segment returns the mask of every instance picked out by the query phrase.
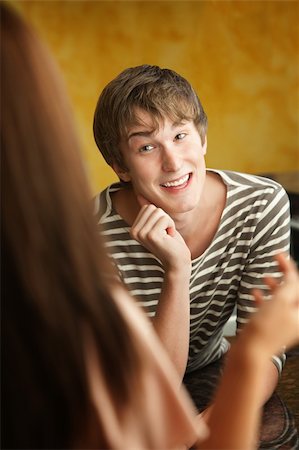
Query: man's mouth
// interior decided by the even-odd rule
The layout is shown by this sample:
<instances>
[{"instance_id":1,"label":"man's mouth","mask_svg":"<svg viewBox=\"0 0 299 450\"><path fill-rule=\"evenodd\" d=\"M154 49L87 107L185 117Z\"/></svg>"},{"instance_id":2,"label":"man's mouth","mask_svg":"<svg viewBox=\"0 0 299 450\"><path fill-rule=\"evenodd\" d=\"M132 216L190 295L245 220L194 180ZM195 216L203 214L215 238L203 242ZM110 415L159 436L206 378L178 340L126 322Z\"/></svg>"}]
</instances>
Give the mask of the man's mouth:
<instances>
[{"instance_id":1,"label":"man's mouth","mask_svg":"<svg viewBox=\"0 0 299 450\"><path fill-rule=\"evenodd\" d=\"M185 175L178 179L161 184L161 186L168 188L176 188L184 186L189 180L191 176L191 174L189 173Z\"/></svg>"}]
</instances>

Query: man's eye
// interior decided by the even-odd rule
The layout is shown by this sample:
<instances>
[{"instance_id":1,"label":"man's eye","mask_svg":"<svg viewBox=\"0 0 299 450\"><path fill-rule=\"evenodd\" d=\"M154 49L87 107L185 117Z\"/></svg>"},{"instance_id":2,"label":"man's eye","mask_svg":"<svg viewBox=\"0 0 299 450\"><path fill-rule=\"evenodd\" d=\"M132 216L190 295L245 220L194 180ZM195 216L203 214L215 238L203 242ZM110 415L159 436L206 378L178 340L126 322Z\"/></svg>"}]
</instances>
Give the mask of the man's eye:
<instances>
[{"instance_id":1,"label":"man's eye","mask_svg":"<svg viewBox=\"0 0 299 450\"><path fill-rule=\"evenodd\" d=\"M180 133L176 135L175 138L177 140L181 140L185 138L186 137L186 133Z\"/></svg>"},{"instance_id":2,"label":"man's eye","mask_svg":"<svg viewBox=\"0 0 299 450\"><path fill-rule=\"evenodd\" d=\"M139 151L142 153L150 152L154 147L154 146L149 144L147 145L146 145L140 148Z\"/></svg>"}]
</instances>

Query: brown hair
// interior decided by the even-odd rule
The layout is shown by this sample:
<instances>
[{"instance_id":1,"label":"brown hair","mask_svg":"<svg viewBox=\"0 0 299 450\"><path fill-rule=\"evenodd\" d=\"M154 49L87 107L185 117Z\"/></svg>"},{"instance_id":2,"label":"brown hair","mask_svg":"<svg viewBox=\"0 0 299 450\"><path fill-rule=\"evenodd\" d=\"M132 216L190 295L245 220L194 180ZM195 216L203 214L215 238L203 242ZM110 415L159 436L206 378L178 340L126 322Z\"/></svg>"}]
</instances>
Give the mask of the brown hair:
<instances>
[{"instance_id":1,"label":"brown hair","mask_svg":"<svg viewBox=\"0 0 299 450\"><path fill-rule=\"evenodd\" d=\"M109 166L117 163L120 168L126 168L119 146L120 141L126 137L126 126L139 122L136 113L136 106L150 113L156 122L166 116L175 121L185 119L194 121L203 142L207 131L207 118L199 99L189 82L184 78L172 70L149 65L143 65L126 69L108 84L101 93L95 110L93 130L96 143Z\"/></svg>"},{"instance_id":2,"label":"brown hair","mask_svg":"<svg viewBox=\"0 0 299 450\"><path fill-rule=\"evenodd\" d=\"M92 213L89 188L85 176L68 104L53 62L30 28L6 5L1 2L1 148L2 152L1 171L1 234L2 256L1 273L2 315L2 448L67 448L79 442L86 448L109 446L104 429L95 413L87 379L84 349L84 328L88 327L95 342L104 379L119 410L128 399L131 387L135 382L139 362L131 334L110 293L114 272L107 260Z\"/></svg>"}]
</instances>

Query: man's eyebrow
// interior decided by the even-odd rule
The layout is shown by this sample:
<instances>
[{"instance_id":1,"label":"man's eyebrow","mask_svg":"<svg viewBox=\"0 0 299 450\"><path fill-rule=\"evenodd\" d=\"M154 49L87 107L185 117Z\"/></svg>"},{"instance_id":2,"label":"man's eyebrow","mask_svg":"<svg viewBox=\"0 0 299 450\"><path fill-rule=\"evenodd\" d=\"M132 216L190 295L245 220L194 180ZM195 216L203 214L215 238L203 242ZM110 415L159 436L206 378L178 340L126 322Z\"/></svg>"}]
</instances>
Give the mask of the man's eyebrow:
<instances>
[{"instance_id":1,"label":"man's eyebrow","mask_svg":"<svg viewBox=\"0 0 299 450\"><path fill-rule=\"evenodd\" d=\"M155 133L156 129L154 128L146 130L140 130L129 132L127 136L127 141L136 136L143 136L147 137L151 136ZM187 119L184 119L180 120L174 121L171 127L174 129L180 126L184 126L189 122Z\"/></svg>"},{"instance_id":2,"label":"man's eyebrow","mask_svg":"<svg viewBox=\"0 0 299 450\"><path fill-rule=\"evenodd\" d=\"M182 120L178 120L174 122L173 121L172 128L175 128L181 126L185 126L189 121L186 119L180 119Z\"/></svg>"},{"instance_id":3,"label":"man's eyebrow","mask_svg":"<svg viewBox=\"0 0 299 450\"><path fill-rule=\"evenodd\" d=\"M152 135L154 133L154 129L152 130L147 130L133 131L128 133L127 140L129 140L133 137L138 136L143 136L147 137Z\"/></svg>"}]
</instances>

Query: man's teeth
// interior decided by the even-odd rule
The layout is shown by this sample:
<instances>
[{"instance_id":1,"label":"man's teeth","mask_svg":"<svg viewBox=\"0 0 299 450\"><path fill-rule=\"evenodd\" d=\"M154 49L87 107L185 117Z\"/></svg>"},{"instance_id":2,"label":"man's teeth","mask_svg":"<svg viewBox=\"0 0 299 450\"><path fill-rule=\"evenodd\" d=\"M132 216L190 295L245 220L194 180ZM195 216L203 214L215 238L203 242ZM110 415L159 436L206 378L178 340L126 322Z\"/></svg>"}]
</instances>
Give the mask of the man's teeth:
<instances>
[{"instance_id":1,"label":"man's teeth","mask_svg":"<svg viewBox=\"0 0 299 450\"><path fill-rule=\"evenodd\" d=\"M187 182L189 178L189 174L186 175L178 180L170 182L164 183L163 186L168 187L176 187L182 185Z\"/></svg>"}]
</instances>

